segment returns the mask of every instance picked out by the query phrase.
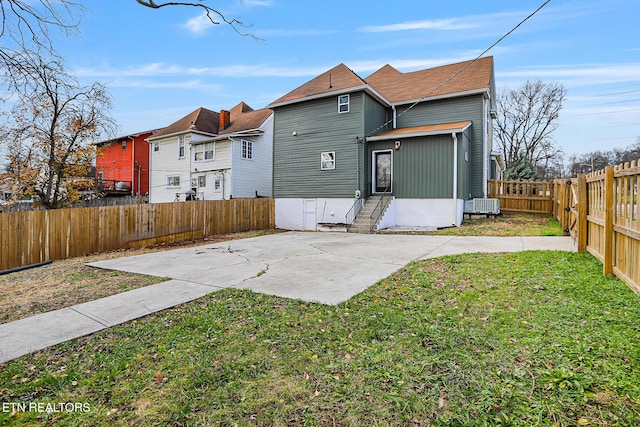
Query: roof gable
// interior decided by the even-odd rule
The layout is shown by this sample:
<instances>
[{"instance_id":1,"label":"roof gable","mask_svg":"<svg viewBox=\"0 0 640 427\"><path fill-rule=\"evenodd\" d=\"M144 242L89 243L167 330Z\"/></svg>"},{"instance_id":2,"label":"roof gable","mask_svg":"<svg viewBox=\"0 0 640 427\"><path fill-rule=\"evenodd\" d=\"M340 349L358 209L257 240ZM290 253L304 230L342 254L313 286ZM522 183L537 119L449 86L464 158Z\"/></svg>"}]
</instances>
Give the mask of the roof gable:
<instances>
[{"instance_id":1,"label":"roof gable","mask_svg":"<svg viewBox=\"0 0 640 427\"><path fill-rule=\"evenodd\" d=\"M230 110L230 123L228 127L219 133L222 135L245 131L259 128L266 119L272 114L272 110L266 108L257 110L253 110L250 106L243 102L239 103Z\"/></svg>"},{"instance_id":2,"label":"roof gable","mask_svg":"<svg viewBox=\"0 0 640 427\"><path fill-rule=\"evenodd\" d=\"M365 79L364 81L392 103L416 100L422 98L446 95L486 89L490 87L493 68L493 57L486 57L473 61L469 61L406 73L402 73L390 66L386 65Z\"/></svg>"},{"instance_id":3,"label":"roof gable","mask_svg":"<svg viewBox=\"0 0 640 427\"><path fill-rule=\"evenodd\" d=\"M347 89L363 86L367 83L363 80L343 63L342 63L318 76L276 100L271 105L284 103L322 94L336 92Z\"/></svg>"},{"instance_id":4,"label":"roof gable","mask_svg":"<svg viewBox=\"0 0 640 427\"><path fill-rule=\"evenodd\" d=\"M193 131L211 134L217 134L219 123L219 113L201 107L166 127L154 135L153 136L154 139L159 137L187 131Z\"/></svg>"}]
</instances>

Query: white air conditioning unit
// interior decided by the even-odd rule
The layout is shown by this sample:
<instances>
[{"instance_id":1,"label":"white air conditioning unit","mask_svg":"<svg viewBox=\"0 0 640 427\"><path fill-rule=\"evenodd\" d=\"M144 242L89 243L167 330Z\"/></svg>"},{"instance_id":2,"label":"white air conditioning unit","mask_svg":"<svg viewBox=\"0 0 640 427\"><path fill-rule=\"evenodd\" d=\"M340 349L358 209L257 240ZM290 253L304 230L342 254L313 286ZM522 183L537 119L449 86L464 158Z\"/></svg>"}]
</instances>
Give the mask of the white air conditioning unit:
<instances>
[{"instance_id":1,"label":"white air conditioning unit","mask_svg":"<svg viewBox=\"0 0 640 427\"><path fill-rule=\"evenodd\" d=\"M499 199L479 198L474 198L474 199L466 201L465 206L465 213L474 214L487 214L496 215L500 213L500 206Z\"/></svg>"}]
</instances>

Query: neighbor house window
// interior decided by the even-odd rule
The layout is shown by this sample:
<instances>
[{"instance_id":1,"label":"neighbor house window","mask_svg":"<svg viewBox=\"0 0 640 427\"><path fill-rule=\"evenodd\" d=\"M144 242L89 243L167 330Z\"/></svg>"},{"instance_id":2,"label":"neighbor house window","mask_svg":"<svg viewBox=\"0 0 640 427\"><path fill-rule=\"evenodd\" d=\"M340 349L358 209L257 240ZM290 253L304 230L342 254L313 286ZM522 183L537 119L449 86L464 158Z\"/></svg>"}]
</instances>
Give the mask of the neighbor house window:
<instances>
[{"instance_id":1,"label":"neighbor house window","mask_svg":"<svg viewBox=\"0 0 640 427\"><path fill-rule=\"evenodd\" d=\"M98 180L102 181L103 179L104 181L104 172L98 172Z\"/></svg>"},{"instance_id":2,"label":"neighbor house window","mask_svg":"<svg viewBox=\"0 0 640 427\"><path fill-rule=\"evenodd\" d=\"M206 176L202 175L204 176L198 176L197 179L197 186L198 188L202 188L206 187Z\"/></svg>"},{"instance_id":3,"label":"neighbor house window","mask_svg":"<svg viewBox=\"0 0 640 427\"><path fill-rule=\"evenodd\" d=\"M194 161L212 160L214 159L215 143L211 143L201 144L195 146L194 153Z\"/></svg>"},{"instance_id":4,"label":"neighbor house window","mask_svg":"<svg viewBox=\"0 0 640 427\"><path fill-rule=\"evenodd\" d=\"M153 145L153 151L155 152L159 152L159 148L160 148L159 142L154 142Z\"/></svg>"},{"instance_id":5,"label":"neighbor house window","mask_svg":"<svg viewBox=\"0 0 640 427\"><path fill-rule=\"evenodd\" d=\"M321 170L331 170L335 169L335 152L322 152L321 155Z\"/></svg>"},{"instance_id":6,"label":"neighbor house window","mask_svg":"<svg viewBox=\"0 0 640 427\"><path fill-rule=\"evenodd\" d=\"M214 193L215 192L220 192L222 187L222 179L220 175L216 175L213 180Z\"/></svg>"},{"instance_id":7,"label":"neighbor house window","mask_svg":"<svg viewBox=\"0 0 640 427\"><path fill-rule=\"evenodd\" d=\"M126 150L127 145L127 141L125 140L123 140L121 144L122 148L122 150Z\"/></svg>"},{"instance_id":8,"label":"neighbor house window","mask_svg":"<svg viewBox=\"0 0 640 427\"><path fill-rule=\"evenodd\" d=\"M181 183L180 176L169 176L167 177L166 186L169 187L180 187Z\"/></svg>"},{"instance_id":9,"label":"neighbor house window","mask_svg":"<svg viewBox=\"0 0 640 427\"><path fill-rule=\"evenodd\" d=\"M183 136L179 136L178 139L178 157L180 158L184 158L185 156L185 137Z\"/></svg>"},{"instance_id":10,"label":"neighbor house window","mask_svg":"<svg viewBox=\"0 0 640 427\"><path fill-rule=\"evenodd\" d=\"M342 95L338 96L338 113L347 113L349 112L350 102L350 95L346 94L348 95Z\"/></svg>"},{"instance_id":11,"label":"neighbor house window","mask_svg":"<svg viewBox=\"0 0 640 427\"><path fill-rule=\"evenodd\" d=\"M253 142L245 140L242 140L242 159L253 159Z\"/></svg>"}]
</instances>

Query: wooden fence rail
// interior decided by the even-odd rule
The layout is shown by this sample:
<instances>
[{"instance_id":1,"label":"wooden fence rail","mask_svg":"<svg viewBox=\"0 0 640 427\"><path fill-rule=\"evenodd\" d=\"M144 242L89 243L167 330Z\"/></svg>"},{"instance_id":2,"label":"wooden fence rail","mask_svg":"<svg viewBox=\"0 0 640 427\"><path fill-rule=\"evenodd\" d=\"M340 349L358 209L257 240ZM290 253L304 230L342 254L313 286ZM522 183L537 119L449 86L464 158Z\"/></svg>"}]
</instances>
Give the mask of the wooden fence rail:
<instances>
[{"instance_id":1,"label":"wooden fence rail","mask_svg":"<svg viewBox=\"0 0 640 427\"><path fill-rule=\"evenodd\" d=\"M220 201L199 201L155 204L145 204L5 213L0 215L0 270L94 253L126 248L142 247L165 242L170 242L216 234L243 231L254 229L266 229L275 227L274 199L260 198L256 199L236 199Z\"/></svg>"},{"instance_id":2,"label":"wooden fence rail","mask_svg":"<svg viewBox=\"0 0 640 427\"><path fill-rule=\"evenodd\" d=\"M516 212L543 212L551 214L559 221L565 233L573 238L577 245L578 251L587 251L603 262L603 274L614 274L627 283L631 289L640 294L640 162L634 161L623 165L609 166L602 170L587 174L580 174L577 178L548 181L501 181L491 180L488 184L488 197L500 199L501 210Z\"/></svg>"}]
</instances>

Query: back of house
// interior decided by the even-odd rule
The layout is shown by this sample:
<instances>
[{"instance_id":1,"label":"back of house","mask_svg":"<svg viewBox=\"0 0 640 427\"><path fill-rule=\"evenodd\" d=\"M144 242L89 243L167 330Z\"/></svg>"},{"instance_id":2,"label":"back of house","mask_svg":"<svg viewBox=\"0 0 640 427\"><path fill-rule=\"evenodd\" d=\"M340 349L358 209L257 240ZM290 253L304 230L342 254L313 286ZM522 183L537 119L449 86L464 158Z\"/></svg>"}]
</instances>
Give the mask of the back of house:
<instances>
[{"instance_id":1,"label":"back of house","mask_svg":"<svg viewBox=\"0 0 640 427\"><path fill-rule=\"evenodd\" d=\"M314 230L324 227L365 224L365 230L392 227L440 227L458 225L462 222L465 199L486 197L486 184L492 165L492 112L495 106L495 84L492 57L405 73L387 65L363 79L342 63L290 92L268 106L274 110L273 192L276 206L276 226L283 229Z\"/></svg>"}]
</instances>

